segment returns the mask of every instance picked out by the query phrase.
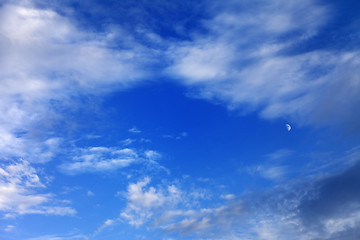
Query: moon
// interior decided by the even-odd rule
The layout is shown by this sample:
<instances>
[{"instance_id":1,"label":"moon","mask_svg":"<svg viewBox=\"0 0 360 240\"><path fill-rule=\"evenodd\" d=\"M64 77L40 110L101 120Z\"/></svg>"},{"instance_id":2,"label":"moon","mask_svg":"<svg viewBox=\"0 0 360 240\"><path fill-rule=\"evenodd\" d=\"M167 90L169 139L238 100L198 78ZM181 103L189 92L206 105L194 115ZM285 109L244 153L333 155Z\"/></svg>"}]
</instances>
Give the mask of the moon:
<instances>
[{"instance_id":1,"label":"moon","mask_svg":"<svg viewBox=\"0 0 360 240\"><path fill-rule=\"evenodd\" d=\"M287 131L290 131L291 130L291 126L289 124L285 124Z\"/></svg>"}]
</instances>

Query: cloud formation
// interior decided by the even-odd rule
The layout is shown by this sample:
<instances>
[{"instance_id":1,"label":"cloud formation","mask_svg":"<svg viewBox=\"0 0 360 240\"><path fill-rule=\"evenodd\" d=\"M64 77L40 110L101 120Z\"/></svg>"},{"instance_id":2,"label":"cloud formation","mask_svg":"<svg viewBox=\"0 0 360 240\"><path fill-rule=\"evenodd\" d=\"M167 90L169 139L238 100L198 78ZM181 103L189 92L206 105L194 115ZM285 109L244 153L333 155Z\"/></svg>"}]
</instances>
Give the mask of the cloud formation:
<instances>
[{"instance_id":1,"label":"cloud formation","mask_svg":"<svg viewBox=\"0 0 360 240\"><path fill-rule=\"evenodd\" d=\"M77 212L73 208L50 202L55 200L53 195L49 193L41 193L46 187L41 181L35 169L25 159L11 164L3 164L0 168L0 212L3 213L3 217L7 218L17 216L15 215L34 214L59 215L73 215Z\"/></svg>"},{"instance_id":2,"label":"cloud formation","mask_svg":"<svg viewBox=\"0 0 360 240\"><path fill-rule=\"evenodd\" d=\"M197 97L221 102L231 109L238 109L243 112L252 111L258 111L262 117L269 119L278 118L289 118L300 124L319 126L336 124L359 130L360 117L356 110L359 100L360 85L359 72L360 66L358 50L337 50L326 48L298 50L301 45L305 46L321 34L322 28L330 19L332 9L330 5L318 4L313 1L288 1L279 0L270 2L262 1L247 1L239 3L234 1L215 7L212 18L203 22L203 26L208 31L192 35L191 41L175 44L167 53L173 64L166 70L170 76L177 76L177 79L193 89L197 89ZM242 12L243 5L251 6L252 11Z\"/></svg>"},{"instance_id":3,"label":"cloud formation","mask_svg":"<svg viewBox=\"0 0 360 240\"><path fill-rule=\"evenodd\" d=\"M357 239L360 235L360 207L359 184L360 162L358 162L341 173L323 177L317 180L313 178L303 181L280 185L264 193L245 195L219 207L181 211L167 211L162 217L163 221L159 227L167 233L174 233L184 236L196 236L202 239L243 239L284 240L295 236L300 239L307 240L321 239L325 240L336 239Z\"/></svg>"},{"instance_id":4,"label":"cloud formation","mask_svg":"<svg viewBox=\"0 0 360 240\"><path fill-rule=\"evenodd\" d=\"M40 9L32 5L31 0L16 4L2 4L0 10L0 49L2 53L0 57L0 112L0 153L2 158L15 157L22 157L34 162L45 162L51 160L56 151L56 141L60 140L58 136L48 136L53 127L51 122L57 121L64 115L56 108L60 105L69 108L76 106L76 97L86 94L100 94L110 90L127 87L146 75L142 68L147 60L146 54L148 50L135 42L125 49L120 47L114 48L113 43L119 39L127 38L127 33L122 32L119 26L102 33L95 33L81 29L77 26L76 21L49 9ZM36 128L40 124L43 128Z\"/></svg>"},{"instance_id":5,"label":"cloud formation","mask_svg":"<svg viewBox=\"0 0 360 240\"><path fill-rule=\"evenodd\" d=\"M156 185L152 184L150 178L145 178L137 182L129 184L126 192L121 194L127 202L119 217L112 221L124 221L134 226L139 227L144 225L150 230L160 231L166 236L184 239L192 238L208 240L219 239L227 239L284 240L295 236L300 239L305 240L357 239L360 235L359 229L360 225L360 198L359 194L360 172L359 148L349 150L340 158L329 159L324 163L318 163L321 170L305 170L300 178L281 180L277 178L278 184L264 191L255 191L245 192L236 196L232 194L222 194L208 202L204 201L207 197L194 194L202 190L190 188L185 182L177 181L176 185L163 183ZM265 156L271 160L276 161L290 154L290 150L281 150Z\"/></svg>"},{"instance_id":6,"label":"cloud formation","mask_svg":"<svg viewBox=\"0 0 360 240\"><path fill-rule=\"evenodd\" d=\"M55 157L66 140L56 132L50 120L65 118L66 111L57 109L59 105L72 108L80 96L101 94L128 87L153 75L162 76L164 72L170 77L196 91L196 97L221 102L229 108L244 111L257 111L263 118L292 118L296 123L317 126L332 124L343 126L355 132L360 130L360 115L358 109L360 98L360 50L320 48L309 49L300 47L317 37L331 16L331 7L308 0L302 2L279 0L269 2L260 0L255 2L249 1L209 4L209 14L213 16L201 21L202 32L190 31L187 40L173 39L164 46L154 51L137 41L130 32L117 25L108 26L104 32L93 32L82 29L75 20L50 9L37 8L28 1L17 4L2 4L0 9L0 159L3 163L0 169L0 211L6 217L28 214L74 215L77 211L54 200L54 194L44 193L46 189L30 162L46 163ZM335 176L332 172L309 181L285 184L266 193L240 197L230 194L220 195L220 200L209 206L194 204L198 198L204 198L202 193L183 189L174 184L152 185L149 177L129 185L124 196L126 204L118 219L107 219L98 229L95 234L121 220L135 226L149 225L166 233L206 239L288 239L296 236L301 240L335 239L350 240L360 238L360 207L359 184L360 169L357 154L353 154L349 169ZM68 151L70 160L59 166L65 174L101 173L124 168L140 163L149 166L159 166L156 160L162 155L152 150L137 150L130 148L106 147L78 147ZM287 174L287 166L279 165L260 165L252 170L265 178L280 181ZM161 46L162 38L144 28L142 33ZM74 239L87 238L82 235L63 237L52 235L37 239ZM268 157L275 161L291 154L287 150L277 152ZM151 68L153 59L166 59L161 65L164 71ZM163 135L164 138L181 139L188 134L184 133ZM133 134L140 134L141 130L134 127L127 130ZM129 138L123 141L123 145L130 145L135 141ZM245 5L251 6L251 12L240 11ZM9 162L20 157L28 160Z\"/></svg>"},{"instance_id":7,"label":"cloud formation","mask_svg":"<svg viewBox=\"0 0 360 240\"><path fill-rule=\"evenodd\" d=\"M150 178L145 178L144 180L136 183L129 184L126 195L125 195L127 202L127 207L123 210L121 214L121 218L125 219L129 224L137 226L143 225L146 222L153 218L153 215L158 215L160 210L162 209L176 206L181 199L182 192L174 185L169 185L166 189L151 187L146 187L150 182Z\"/></svg>"},{"instance_id":8,"label":"cloud formation","mask_svg":"<svg viewBox=\"0 0 360 240\"><path fill-rule=\"evenodd\" d=\"M148 150L142 153L130 148L104 147L89 147L87 148L78 148L74 149L74 155L71 162L66 162L60 165L60 169L65 173L70 174L79 174L89 172L91 173L98 172L114 171L118 169L124 168L136 163L141 163L153 165L159 165L155 160L162 155L153 150Z\"/></svg>"},{"instance_id":9,"label":"cloud formation","mask_svg":"<svg viewBox=\"0 0 360 240\"><path fill-rule=\"evenodd\" d=\"M209 4L206 11L210 17L199 22L204 30L200 33L192 31L188 34L189 40L177 39L166 41L159 37L159 42L164 41L164 47L155 50L142 43L133 33L116 24L106 25L104 32L92 32L82 29L77 21L48 8L37 8L29 1L2 5L0 9L0 84L1 95L0 100L0 154L1 158L22 157L34 162L48 162L58 153L62 138L52 132L54 123L67 115L57 109L60 105L69 108L76 106L76 98L82 95L103 93L130 86L151 76L165 74L196 91L196 96L224 103L228 108L243 111L258 111L264 118L290 118L301 124L320 126L331 124L339 124L354 132L359 129L360 117L356 110L359 100L359 52L354 50L311 49L294 53L294 49L305 44L318 35L329 20L332 10L330 5L321 5L311 1L302 2L277 0L272 2L260 1L256 3L231 1L226 4ZM154 59L163 59L165 71L150 67L159 61ZM252 6L252 13L239 11L244 5ZM164 135L164 137L179 139L187 135L182 133L178 135ZM129 132L138 133L139 129L131 128ZM150 34L152 29L148 29L142 34Z\"/></svg>"}]
</instances>

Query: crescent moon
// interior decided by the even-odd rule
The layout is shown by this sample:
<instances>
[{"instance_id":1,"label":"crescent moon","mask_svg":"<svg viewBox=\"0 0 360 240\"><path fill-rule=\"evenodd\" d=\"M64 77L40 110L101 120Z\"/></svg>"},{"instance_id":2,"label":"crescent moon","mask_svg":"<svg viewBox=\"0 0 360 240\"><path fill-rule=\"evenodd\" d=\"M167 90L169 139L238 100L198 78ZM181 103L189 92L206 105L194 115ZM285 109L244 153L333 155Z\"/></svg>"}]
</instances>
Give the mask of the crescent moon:
<instances>
[{"instance_id":1,"label":"crescent moon","mask_svg":"<svg viewBox=\"0 0 360 240\"><path fill-rule=\"evenodd\" d=\"M289 124L285 124L287 131L290 131L291 130L291 126Z\"/></svg>"}]
</instances>

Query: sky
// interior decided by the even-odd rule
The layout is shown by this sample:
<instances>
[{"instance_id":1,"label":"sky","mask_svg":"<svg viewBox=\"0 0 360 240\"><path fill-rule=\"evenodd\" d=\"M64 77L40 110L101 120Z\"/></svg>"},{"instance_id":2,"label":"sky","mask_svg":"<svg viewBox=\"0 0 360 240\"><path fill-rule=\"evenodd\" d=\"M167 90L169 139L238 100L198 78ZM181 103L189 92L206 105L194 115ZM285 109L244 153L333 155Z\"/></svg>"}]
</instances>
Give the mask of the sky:
<instances>
[{"instance_id":1,"label":"sky","mask_svg":"<svg viewBox=\"0 0 360 240\"><path fill-rule=\"evenodd\" d=\"M0 8L0 238L4 240L119 240L123 239L156 240L288 240L360 240L360 117L360 2L349 0L272 0L179 1L149 0L86 0L1 0Z\"/></svg>"}]
</instances>

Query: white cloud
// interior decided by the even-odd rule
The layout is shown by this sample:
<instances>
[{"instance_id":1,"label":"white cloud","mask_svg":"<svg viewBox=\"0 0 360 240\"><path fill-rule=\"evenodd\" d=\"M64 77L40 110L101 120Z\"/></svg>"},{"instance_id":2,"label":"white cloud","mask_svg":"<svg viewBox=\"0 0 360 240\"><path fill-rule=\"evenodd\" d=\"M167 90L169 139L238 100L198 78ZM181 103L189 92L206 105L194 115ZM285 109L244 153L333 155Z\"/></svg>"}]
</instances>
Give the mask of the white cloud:
<instances>
[{"instance_id":1,"label":"white cloud","mask_svg":"<svg viewBox=\"0 0 360 240\"><path fill-rule=\"evenodd\" d=\"M16 227L13 225L7 225L4 230L4 231L8 232L13 231L13 229Z\"/></svg>"},{"instance_id":2,"label":"white cloud","mask_svg":"<svg viewBox=\"0 0 360 240\"><path fill-rule=\"evenodd\" d=\"M121 143L125 146L126 146L130 145L136 141L135 139L128 138L126 139L121 141Z\"/></svg>"},{"instance_id":3,"label":"white cloud","mask_svg":"<svg viewBox=\"0 0 360 240\"><path fill-rule=\"evenodd\" d=\"M141 133L141 130L140 130L136 127L135 126L127 130L131 133L136 133L134 134Z\"/></svg>"},{"instance_id":4,"label":"white cloud","mask_svg":"<svg viewBox=\"0 0 360 240\"><path fill-rule=\"evenodd\" d=\"M116 222L116 220L108 219L92 234L92 237L94 237L100 233L105 229L115 224Z\"/></svg>"},{"instance_id":5,"label":"white cloud","mask_svg":"<svg viewBox=\"0 0 360 240\"><path fill-rule=\"evenodd\" d=\"M133 163L137 161L139 157L137 153L133 150L128 148L121 149L121 148L95 147L76 149L76 154L73 158L73 162L63 163L60 167L65 173L74 174L86 172L93 172L112 171L117 169L126 167Z\"/></svg>"},{"instance_id":6,"label":"white cloud","mask_svg":"<svg viewBox=\"0 0 360 240\"><path fill-rule=\"evenodd\" d=\"M164 203L165 199L164 195L160 192L157 192L155 188L151 187L146 191L145 192L143 188L150 182L150 178L146 178L142 181L138 182L135 184L130 184L128 188L128 192L127 199L128 199L130 208L136 210L136 211L140 209L145 208L149 209L161 206Z\"/></svg>"},{"instance_id":7,"label":"white cloud","mask_svg":"<svg viewBox=\"0 0 360 240\"><path fill-rule=\"evenodd\" d=\"M228 200L231 200L235 198L236 196L233 194L224 194L220 195L220 198Z\"/></svg>"},{"instance_id":8,"label":"white cloud","mask_svg":"<svg viewBox=\"0 0 360 240\"><path fill-rule=\"evenodd\" d=\"M169 228L182 221L181 225L191 224L186 219L193 221L199 221L203 227L208 224L206 218L202 218L204 212L218 211L204 208L198 211L192 209L200 207L198 202L208 200L208 197L204 189L194 187L187 183L185 188L178 180L173 184L163 182L155 186L151 184L151 179L147 177L142 180L128 185L127 192L122 194L125 198L127 202L126 206L122 211L118 220L126 221L131 225L138 227L148 224L155 228L170 232Z\"/></svg>"},{"instance_id":9,"label":"white cloud","mask_svg":"<svg viewBox=\"0 0 360 240\"><path fill-rule=\"evenodd\" d=\"M86 194L88 194L86 195L91 197L95 195L92 191L88 190Z\"/></svg>"},{"instance_id":10,"label":"white cloud","mask_svg":"<svg viewBox=\"0 0 360 240\"><path fill-rule=\"evenodd\" d=\"M179 140L183 138L188 136L188 133L186 132L182 132L179 134L163 134L162 136L163 138L167 138L172 139Z\"/></svg>"},{"instance_id":11,"label":"white cloud","mask_svg":"<svg viewBox=\"0 0 360 240\"><path fill-rule=\"evenodd\" d=\"M293 152L292 150L286 149L281 149L266 155L267 158L271 161L277 161L286 160Z\"/></svg>"},{"instance_id":12,"label":"white cloud","mask_svg":"<svg viewBox=\"0 0 360 240\"><path fill-rule=\"evenodd\" d=\"M284 178L288 171L286 166L277 166L261 165L257 165L259 166L252 167L248 169L248 172L251 174L259 174L261 177L272 180L280 180Z\"/></svg>"},{"instance_id":13,"label":"white cloud","mask_svg":"<svg viewBox=\"0 0 360 240\"><path fill-rule=\"evenodd\" d=\"M233 194L219 195L222 200L233 200L224 202L220 201L212 202L212 206L205 208L204 204L196 205L191 197L192 189L187 186L185 190L171 184L151 185L151 179L147 178L129 185L125 196L127 204L118 218L110 221L126 221L130 224L139 227L145 225L151 229L160 229L163 233L186 238L191 237L202 239L258 239L264 240L287 239L295 236L302 240L327 239L352 239L359 233L358 228L360 221L358 216L359 210L358 191L353 190L358 188L358 173L360 169L360 164L352 162L353 165L343 172L331 175L311 177L302 181L297 180L277 185L271 190L259 193L246 193L235 198Z\"/></svg>"},{"instance_id":14,"label":"white cloud","mask_svg":"<svg viewBox=\"0 0 360 240\"><path fill-rule=\"evenodd\" d=\"M208 237L213 236L216 232L220 231L222 236L226 235L229 232L231 232L231 227L233 227L235 223L239 223L247 214L248 210L245 205L240 202L233 202L233 203L214 208L204 208L191 211L186 211L178 212L177 215L167 219L166 218L167 222L160 226L163 231L168 232L175 232L181 235L191 235L195 234L199 236L203 236Z\"/></svg>"},{"instance_id":15,"label":"white cloud","mask_svg":"<svg viewBox=\"0 0 360 240\"><path fill-rule=\"evenodd\" d=\"M360 207L358 187L360 166L359 161L342 172L325 176L323 175L301 181L298 180L281 184L266 192L245 194L231 202L212 208L189 210L168 211L158 218L157 227L168 233L176 233L182 236L194 236L201 239L238 239L281 240L295 237L303 240L326 239L344 239L349 240L356 239L359 234L360 219L359 215Z\"/></svg>"},{"instance_id":16,"label":"white cloud","mask_svg":"<svg viewBox=\"0 0 360 240\"><path fill-rule=\"evenodd\" d=\"M132 225L139 226L150 220L154 214L158 216L160 209L165 209L169 208L176 206L181 199L181 192L176 186L172 185L167 186L167 189L151 187L147 187L150 182L150 178L146 178L143 180L129 185L125 196L127 201L127 206L124 211L121 212L121 217L126 220Z\"/></svg>"},{"instance_id":17,"label":"white cloud","mask_svg":"<svg viewBox=\"0 0 360 240\"><path fill-rule=\"evenodd\" d=\"M356 211L354 212L349 214L348 216L335 218L326 219L324 222L324 225L326 229L330 236L335 233L345 231L349 229L353 229L360 225L360 211Z\"/></svg>"},{"instance_id":18,"label":"white cloud","mask_svg":"<svg viewBox=\"0 0 360 240\"><path fill-rule=\"evenodd\" d=\"M253 5L251 1L240 2L232 2L226 6L217 7L213 18L203 22L204 26L208 31L202 34L193 34L192 40L181 44L177 43L167 53L174 63L166 70L170 76L174 76L187 85L198 90L197 97L223 102L231 109L239 109L243 111L259 111L261 116L268 119L283 117L290 118L299 124L308 124L318 126L330 124L338 124L359 130L360 115L356 113L360 87L359 83L360 53L356 50L352 51L325 49L319 50L305 51L295 54L289 52L296 49L307 40L316 35L326 23L329 18L330 6L319 5L312 1L301 2L278 0L273 2L261 1ZM242 4L252 6L251 14L242 11Z\"/></svg>"},{"instance_id":19,"label":"white cloud","mask_svg":"<svg viewBox=\"0 0 360 240\"><path fill-rule=\"evenodd\" d=\"M45 185L40 180L35 169L31 166L29 162L23 160L11 164L3 165L0 169L0 210L6 218L13 217L17 215L32 214L68 215L73 215L77 212L69 206L58 206L54 204L48 204L52 201L54 201L53 195L51 194L38 193L39 190L45 189Z\"/></svg>"},{"instance_id":20,"label":"white cloud","mask_svg":"<svg viewBox=\"0 0 360 240\"><path fill-rule=\"evenodd\" d=\"M14 5L4 5L1 10L1 23L0 28L3 36L1 45L6 54L2 55L2 59L7 60L1 65L3 69L2 76L7 92L12 94L19 93L32 98L40 97L51 93L56 95L54 91L64 87L72 88L71 83L84 88L93 88L97 82L103 84L114 82L125 82L133 80L137 76L141 75L141 71L135 72L131 62L135 60L135 50L131 52L124 50L115 51L110 49L111 33L105 33L95 36L76 27L72 20L58 14L54 11ZM20 82L25 83L25 88L18 88ZM127 78L120 78L128 73ZM52 72L54 73L52 77L48 76ZM9 80L14 79L14 83Z\"/></svg>"},{"instance_id":21,"label":"white cloud","mask_svg":"<svg viewBox=\"0 0 360 240\"><path fill-rule=\"evenodd\" d=\"M133 41L127 45L127 49L113 47L115 41L122 39L128 39L129 34L121 30L119 26L114 26L105 32L95 33L80 29L75 21L50 9L40 9L32 5L32 1L10 1L14 4L3 4L0 8L0 69L0 154L1 158L20 157L25 158L32 162L45 162L50 160L56 155L60 142L58 136L54 136L53 125L63 117L61 113L57 112L54 102L69 108L76 106L76 96L83 94L100 94L110 90L127 87L147 74L140 69L146 63L148 49Z\"/></svg>"},{"instance_id":22,"label":"white cloud","mask_svg":"<svg viewBox=\"0 0 360 240\"><path fill-rule=\"evenodd\" d=\"M147 150L146 152L145 150L145 155L148 159L155 160L161 158L161 154L156 151L152 150Z\"/></svg>"},{"instance_id":23,"label":"white cloud","mask_svg":"<svg viewBox=\"0 0 360 240\"><path fill-rule=\"evenodd\" d=\"M193 188L186 182L175 181L177 184L169 184L164 181L157 185L151 184L151 179L147 177L137 182L129 184L126 193L117 193L117 196L123 196L127 202L119 217L111 220L109 226L119 221L125 221L137 227L145 226L147 230L160 230L167 236L177 236L174 238L221 239L249 239L263 240L288 239L295 236L299 239L305 240L324 239L342 239L349 240L356 239L359 233L358 227L360 223L359 214L360 207L358 189L360 165L358 158L359 149L356 148L346 152L342 158L329 160L326 162L334 161L336 165L327 166L328 170L336 168L336 172L324 174L324 169L316 176L313 172L305 173L310 175L302 179L286 180L266 191L256 192L246 192L238 196L231 194L223 194L214 201L204 202L208 199L206 195L201 196L202 189ZM293 152L287 150L280 150L264 156L271 161L279 161ZM279 180L280 176L269 166L262 166L263 175L273 180ZM201 203L196 202L200 197ZM101 226L107 226L106 222Z\"/></svg>"},{"instance_id":24,"label":"white cloud","mask_svg":"<svg viewBox=\"0 0 360 240\"><path fill-rule=\"evenodd\" d=\"M69 234L67 235L46 235L32 238L28 238L25 240L69 240L78 239L86 240L90 239L86 236L82 234Z\"/></svg>"},{"instance_id":25,"label":"white cloud","mask_svg":"<svg viewBox=\"0 0 360 240\"><path fill-rule=\"evenodd\" d=\"M124 168L134 164L146 164L150 166L156 166L162 168L164 168L155 161L160 158L161 154L153 150L147 150L143 152L138 151L134 149L127 148L109 147L89 147L87 148L75 148L73 155L72 160L64 163L60 165L60 169L65 173L70 174L78 174L88 172L99 172L114 171L118 169Z\"/></svg>"}]
</instances>

